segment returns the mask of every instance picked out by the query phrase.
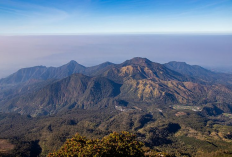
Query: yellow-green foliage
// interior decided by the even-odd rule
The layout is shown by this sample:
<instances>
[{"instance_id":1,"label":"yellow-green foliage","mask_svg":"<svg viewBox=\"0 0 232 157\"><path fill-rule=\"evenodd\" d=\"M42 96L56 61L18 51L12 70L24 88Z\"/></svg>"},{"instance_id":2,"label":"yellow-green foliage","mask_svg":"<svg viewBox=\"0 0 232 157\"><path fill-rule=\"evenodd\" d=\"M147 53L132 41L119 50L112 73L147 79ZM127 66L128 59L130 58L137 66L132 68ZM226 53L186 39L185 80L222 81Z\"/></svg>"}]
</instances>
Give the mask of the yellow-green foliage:
<instances>
[{"instance_id":1,"label":"yellow-green foliage","mask_svg":"<svg viewBox=\"0 0 232 157\"><path fill-rule=\"evenodd\" d=\"M65 157L69 156L80 157L105 157L109 156L114 157L122 156L127 157L140 157L144 156L144 151L142 150L143 144L143 143L136 140L136 136L133 134L124 131L120 133L118 133L114 132L100 140L98 139L88 139L85 137L81 136L77 134L72 138L67 140L63 146L57 152L51 153L47 156L50 157Z\"/></svg>"}]
</instances>

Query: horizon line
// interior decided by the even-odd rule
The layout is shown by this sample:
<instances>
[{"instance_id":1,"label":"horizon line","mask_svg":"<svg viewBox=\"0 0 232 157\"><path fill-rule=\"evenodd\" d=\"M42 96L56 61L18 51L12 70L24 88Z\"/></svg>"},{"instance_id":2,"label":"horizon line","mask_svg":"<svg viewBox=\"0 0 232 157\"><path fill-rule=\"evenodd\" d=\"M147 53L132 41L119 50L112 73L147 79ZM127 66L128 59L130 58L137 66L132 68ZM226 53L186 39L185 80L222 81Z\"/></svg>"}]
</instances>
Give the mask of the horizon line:
<instances>
[{"instance_id":1,"label":"horizon line","mask_svg":"<svg viewBox=\"0 0 232 157\"><path fill-rule=\"evenodd\" d=\"M112 33L108 32L110 33L34 33L22 34L18 33L6 34L1 34L0 32L0 36L104 36L119 35L232 35L232 32L128 32Z\"/></svg>"}]
</instances>

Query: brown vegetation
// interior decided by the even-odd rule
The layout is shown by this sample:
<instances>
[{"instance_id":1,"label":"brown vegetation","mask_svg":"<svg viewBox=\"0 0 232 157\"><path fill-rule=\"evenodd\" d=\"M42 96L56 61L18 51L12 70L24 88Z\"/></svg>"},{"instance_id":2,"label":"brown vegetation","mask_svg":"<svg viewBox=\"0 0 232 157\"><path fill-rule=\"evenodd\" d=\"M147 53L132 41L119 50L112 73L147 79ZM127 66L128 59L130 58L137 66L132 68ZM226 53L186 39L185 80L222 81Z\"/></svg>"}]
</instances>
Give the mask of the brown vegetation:
<instances>
[{"instance_id":1,"label":"brown vegetation","mask_svg":"<svg viewBox=\"0 0 232 157\"><path fill-rule=\"evenodd\" d=\"M8 141L9 140L4 139L0 139L0 153L7 153L14 149L15 146Z\"/></svg>"}]
</instances>

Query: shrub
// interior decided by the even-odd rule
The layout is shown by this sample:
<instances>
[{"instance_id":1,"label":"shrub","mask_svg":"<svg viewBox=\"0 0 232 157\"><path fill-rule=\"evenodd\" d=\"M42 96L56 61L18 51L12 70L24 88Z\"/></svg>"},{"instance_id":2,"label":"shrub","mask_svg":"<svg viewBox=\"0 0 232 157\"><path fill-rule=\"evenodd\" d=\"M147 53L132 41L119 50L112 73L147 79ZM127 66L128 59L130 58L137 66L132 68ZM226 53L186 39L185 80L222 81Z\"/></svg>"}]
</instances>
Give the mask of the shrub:
<instances>
[{"instance_id":1,"label":"shrub","mask_svg":"<svg viewBox=\"0 0 232 157\"><path fill-rule=\"evenodd\" d=\"M57 152L51 153L47 156L50 157L65 157L69 156L80 157L109 157L107 156L116 157L133 157L140 157L144 156L144 152L142 148L144 144L143 143L136 140L136 136L133 134L123 131L125 132L118 133L114 132L100 140L98 139L88 139L85 137L81 136L77 134L72 138L67 140L63 146Z\"/></svg>"}]
</instances>

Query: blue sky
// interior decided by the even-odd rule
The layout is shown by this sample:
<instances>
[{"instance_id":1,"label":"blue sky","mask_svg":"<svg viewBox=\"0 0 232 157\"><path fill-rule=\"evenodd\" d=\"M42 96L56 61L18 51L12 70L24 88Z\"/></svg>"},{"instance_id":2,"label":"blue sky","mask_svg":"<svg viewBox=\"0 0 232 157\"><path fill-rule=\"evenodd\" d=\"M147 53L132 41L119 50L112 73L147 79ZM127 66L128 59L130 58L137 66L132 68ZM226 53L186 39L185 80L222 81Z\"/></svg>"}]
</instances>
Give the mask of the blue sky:
<instances>
[{"instance_id":1,"label":"blue sky","mask_svg":"<svg viewBox=\"0 0 232 157\"><path fill-rule=\"evenodd\" d=\"M0 2L0 35L17 35L40 34L100 34L105 33L109 34L126 33L202 33L220 33L225 34L232 33L232 0L4 0Z\"/></svg>"}]
</instances>

